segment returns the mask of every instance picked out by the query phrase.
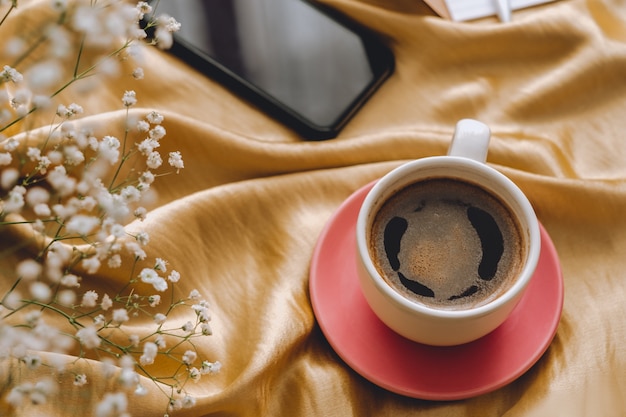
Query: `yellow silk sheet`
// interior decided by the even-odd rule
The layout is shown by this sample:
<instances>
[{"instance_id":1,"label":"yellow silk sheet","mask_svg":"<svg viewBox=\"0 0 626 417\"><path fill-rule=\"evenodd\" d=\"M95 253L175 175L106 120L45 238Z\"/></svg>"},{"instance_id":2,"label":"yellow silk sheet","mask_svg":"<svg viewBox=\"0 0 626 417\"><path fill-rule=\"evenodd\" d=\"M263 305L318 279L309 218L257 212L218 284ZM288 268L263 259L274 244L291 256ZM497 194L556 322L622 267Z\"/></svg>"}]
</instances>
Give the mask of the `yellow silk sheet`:
<instances>
[{"instance_id":1,"label":"yellow silk sheet","mask_svg":"<svg viewBox=\"0 0 626 417\"><path fill-rule=\"evenodd\" d=\"M151 48L145 59L146 79L132 83L127 76L107 80L79 104L113 130L124 122L119 100L125 90L134 89L139 100L137 113L155 109L166 115L164 150L180 150L186 163L183 172L160 179L159 199L146 220L151 236L150 255L166 258L181 274L181 293L197 288L211 303L213 334L197 346L202 356L222 362L222 371L188 387L197 398L196 407L173 413L182 416L431 416L625 416L626 408L626 2L622 0L563 0L515 12L512 24L500 24L494 17L460 24L440 18L420 0L327 0L323 2L379 33L396 55L396 71L335 140L308 142L166 52ZM413 399L388 392L358 375L335 354L316 322L308 291L310 259L321 230L343 201L356 190L406 161L445 153L457 120L472 117L489 125L493 133L487 162L513 179L528 196L557 249L563 273L565 291L564 308L557 334L546 353L527 373L501 389L470 399L450 402ZM77 363L90 382L81 388L65 383L56 400L38 408L27 408L23 415L89 415L107 383L90 362ZM131 402L133 416L162 416L165 397L148 382L148 394ZM5 369L0 391L5 395L12 383L29 377L22 368ZM26 21L36 14L38 5L21 10ZM120 278L103 276L103 287Z\"/></svg>"}]
</instances>

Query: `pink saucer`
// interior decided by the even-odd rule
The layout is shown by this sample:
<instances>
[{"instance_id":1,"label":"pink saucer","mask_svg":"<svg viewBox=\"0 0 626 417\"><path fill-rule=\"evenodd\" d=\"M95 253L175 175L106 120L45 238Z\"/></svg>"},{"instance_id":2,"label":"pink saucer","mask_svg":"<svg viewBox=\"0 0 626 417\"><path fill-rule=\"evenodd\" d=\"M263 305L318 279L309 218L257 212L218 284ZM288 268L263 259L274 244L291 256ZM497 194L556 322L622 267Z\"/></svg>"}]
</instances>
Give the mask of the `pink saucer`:
<instances>
[{"instance_id":1,"label":"pink saucer","mask_svg":"<svg viewBox=\"0 0 626 417\"><path fill-rule=\"evenodd\" d=\"M556 333L562 310L564 293L562 276L557 254L553 244L545 229L541 225L542 249L538 267L525 295L511 315L499 328L479 340L463 345L451 347L434 347L415 343L398 335L381 322L370 309L361 292L356 274L355 255L355 223L361 205L373 182L357 191L344 202L328 223L319 238L312 260L310 275L310 292L313 309L322 331L337 354L354 370L370 381L392 392L411 397L430 400L459 400L490 392L510 383L528 370L546 351Z\"/></svg>"}]
</instances>

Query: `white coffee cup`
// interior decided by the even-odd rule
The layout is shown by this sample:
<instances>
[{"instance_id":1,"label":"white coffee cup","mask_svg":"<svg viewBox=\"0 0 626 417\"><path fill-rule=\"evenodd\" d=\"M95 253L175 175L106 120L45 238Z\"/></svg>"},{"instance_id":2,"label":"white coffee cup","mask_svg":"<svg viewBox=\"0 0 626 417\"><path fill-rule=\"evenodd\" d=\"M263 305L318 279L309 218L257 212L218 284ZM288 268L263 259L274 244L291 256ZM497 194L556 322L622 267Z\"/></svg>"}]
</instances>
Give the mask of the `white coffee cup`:
<instances>
[{"instance_id":1,"label":"white coffee cup","mask_svg":"<svg viewBox=\"0 0 626 417\"><path fill-rule=\"evenodd\" d=\"M389 327L400 335L419 343L440 346L458 345L478 339L493 331L505 321L518 303L534 273L539 259L541 241L539 223L530 202L520 189L507 177L486 163L490 132L489 128L480 122L468 118L458 122L447 156L426 157L406 163L388 173L377 182L366 196L359 213L356 228L357 264L360 283L364 296L375 314ZM444 309L427 305L403 296L386 281L376 267L370 252L370 233L374 217L384 202L393 194L411 184L429 178L451 178L476 184L503 202L515 218L522 234L523 256L520 272L507 289L494 299L478 306L459 309Z\"/></svg>"}]
</instances>

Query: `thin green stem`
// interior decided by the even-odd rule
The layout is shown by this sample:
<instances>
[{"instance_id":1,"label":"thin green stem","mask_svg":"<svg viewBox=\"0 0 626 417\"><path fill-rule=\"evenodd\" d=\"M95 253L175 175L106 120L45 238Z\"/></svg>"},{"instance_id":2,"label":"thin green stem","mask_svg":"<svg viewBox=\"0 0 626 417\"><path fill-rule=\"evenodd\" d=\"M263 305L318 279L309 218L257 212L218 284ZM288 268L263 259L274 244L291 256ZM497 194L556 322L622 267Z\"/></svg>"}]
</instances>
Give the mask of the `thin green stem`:
<instances>
[{"instance_id":1,"label":"thin green stem","mask_svg":"<svg viewBox=\"0 0 626 417\"><path fill-rule=\"evenodd\" d=\"M17 6L17 0L13 0L11 5L4 16L3 17L0 21L0 26L5 22L9 15Z\"/></svg>"}]
</instances>

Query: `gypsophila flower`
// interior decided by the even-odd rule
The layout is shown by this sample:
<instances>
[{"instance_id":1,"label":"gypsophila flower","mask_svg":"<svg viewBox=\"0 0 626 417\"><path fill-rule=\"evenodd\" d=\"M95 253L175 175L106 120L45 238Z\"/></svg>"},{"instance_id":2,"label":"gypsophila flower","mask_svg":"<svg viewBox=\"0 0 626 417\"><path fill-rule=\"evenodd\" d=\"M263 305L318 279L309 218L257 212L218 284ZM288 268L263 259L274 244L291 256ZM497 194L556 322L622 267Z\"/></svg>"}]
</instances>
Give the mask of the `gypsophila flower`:
<instances>
[{"instance_id":1,"label":"gypsophila flower","mask_svg":"<svg viewBox=\"0 0 626 417\"><path fill-rule=\"evenodd\" d=\"M146 161L147 166L151 169L156 169L160 167L163 161L162 160L160 153L156 151L153 151L148 154Z\"/></svg>"},{"instance_id":2,"label":"gypsophila flower","mask_svg":"<svg viewBox=\"0 0 626 417\"><path fill-rule=\"evenodd\" d=\"M145 342L143 349L143 353L140 358L140 363L143 365L150 365L154 363L155 358L158 351L158 347L155 343L151 342Z\"/></svg>"},{"instance_id":3,"label":"gypsophila flower","mask_svg":"<svg viewBox=\"0 0 626 417\"><path fill-rule=\"evenodd\" d=\"M191 350L186 350L182 357L182 362L186 365L191 365L195 362L197 358L197 354L196 352Z\"/></svg>"},{"instance_id":4,"label":"gypsophila flower","mask_svg":"<svg viewBox=\"0 0 626 417\"><path fill-rule=\"evenodd\" d=\"M87 382L87 378L85 374L76 374L74 378L74 385L79 386L84 386Z\"/></svg>"},{"instance_id":5,"label":"gypsophila flower","mask_svg":"<svg viewBox=\"0 0 626 417\"><path fill-rule=\"evenodd\" d=\"M178 174L180 170L184 168L184 164L182 158L182 157L179 151L175 151L177 152L170 152L169 155L168 161L169 165L176 169L176 171Z\"/></svg>"},{"instance_id":6,"label":"gypsophila flower","mask_svg":"<svg viewBox=\"0 0 626 417\"><path fill-rule=\"evenodd\" d=\"M112 319L114 322L120 324L128 321L129 320L128 311L124 308L119 308L114 310L113 309Z\"/></svg>"},{"instance_id":7,"label":"gypsophila flower","mask_svg":"<svg viewBox=\"0 0 626 417\"><path fill-rule=\"evenodd\" d=\"M167 318L168 317L161 313L156 313L158 314L155 314L153 319L155 323L159 325L163 324L166 320Z\"/></svg>"},{"instance_id":8,"label":"gypsophila flower","mask_svg":"<svg viewBox=\"0 0 626 417\"><path fill-rule=\"evenodd\" d=\"M135 91L130 90L132 91L126 91L122 99L122 102L125 107L130 107L134 106L137 102L136 94Z\"/></svg>"},{"instance_id":9,"label":"gypsophila flower","mask_svg":"<svg viewBox=\"0 0 626 417\"><path fill-rule=\"evenodd\" d=\"M101 265L101 261L98 258L94 257L89 257L91 258L86 258L81 261L81 266L85 269L88 274L95 274L99 269Z\"/></svg>"},{"instance_id":10,"label":"gypsophila flower","mask_svg":"<svg viewBox=\"0 0 626 417\"><path fill-rule=\"evenodd\" d=\"M60 281L60 284L66 287L79 287L80 285L80 280L78 276L74 274L64 274ZM96 297L97 299L97 295L96 293Z\"/></svg>"},{"instance_id":11,"label":"gypsophila flower","mask_svg":"<svg viewBox=\"0 0 626 417\"><path fill-rule=\"evenodd\" d=\"M133 78L140 80L144 78L144 72L143 68L139 67L137 68L135 68L132 73Z\"/></svg>"},{"instance_id":12,"label":"gypsophila flower","mask_svg":"<svg viewBox=\"0 0 626 417\"><path fill-rule=\"evenodd\" d=\"M164 337L161 335L157 335L154 342L160 350L161 349L165 349L166 347L166 343Z\"/></svg>"},{"instance_id":13,"label":"gypsophila flower","mask_svg":"<svg viewBox=\"0 0 626 417\"><path fill-rule=\"evenodd\" d=\"M85 307L95 307L99 296L98 295L95 291L91 290L85 292L82 298L81 305Z\"/></svg>"},{"instance_id":14,"label":"gypsophila flower","mask_svg":"<svg viewBox=\"0 0 626 417\"><path fill-rule=\"evenodd\" d=\"M182 327L182 330L186 333L190 333L194 331L195 326L194 325L191 321L187 321Z\"/></svg>"},{"instance_id":15,"label":"gypsophila flower","mask_svg":"<svg viewBox=\"0 0 626 417\"><path fill-rule=\"evenodd\" d=\"M42 271L43 267L40 263L32 259L26 259L18 264L16 270L18 276L25 280L30 281L34 280L39 276Z\"/></svg>"},{"instance_id":16,"label":"gypsophila flower","mask_svg":"<svg viewBox=\"0 0 626 417\"><path fill-rule=\"evenodd\" d=\"M146 246L149 242L149 234L146 232L140 232L136 234L135 238L138 243L143 246Z\"/></svg>"},{"instance_id":17,"label":"gypsophila flower","mask_svg":"<svg viewBox=\"0 0 626 417\"><path fill-rule=\"evenodd\" d=\"M156 258L155 263L154 269L158 271L165 272L167 271L167 261L166 261L161 258Z\"/></svg>"},{"instance_id":18,"label":"gypsophila flower","mask_svg":"<svg viewBox=\"0 0 626 417\"><path fill-rule=\"evenodd\" d=\"M7 190L14 186L16 182L19 178L20 174L18 170L14 168L8 168L3 170L0 176L0 185L3 189Z\"/></svg>"},{"instance_id":19,"label":"gypsophila flower","mask_svg":"<svg viewBox=\"0 0 626 417\"><path fill-rule=\"evenodd\" d=\"M172 282L173 283L177 283L180 279L180 274L178 271L174 270L172 270L168 277L168 281Z\"/></svg>"},{"instance_id":20,"label":"gypsophila flower","mask_svg":"<svg viewBox=\"0 0 626 417\"><path fill-rule=\"evenodd\" d=\"M67 106L62 104L58 106L56 114L60 117L65 119L69 119L79 114L83 114L83 109L79 104L73 103Z\"/></svg>"},{"instance_id":21,"label":"gypsophila flower","mask_svg":"<svg viewBox=\"0 0 626 417\"><path fill-rule=\"evenodd\" d=\"M200 327L201 329L201 334L205 336L209 336L213 334L213 332L211 326L207 323L202 323Z\"/></svg>"},{"instance_id":22,"label":"gypsophila flower","mask_svg":"<svg viewBox=\"0 0 626 417\"><path fill-rule=\"evenodd\" d=\"M11 153L7 152L2 152L4 153L0 153L0 166L5 165L3 166L9 165L12 161L12 157Z\"/></svg>"},{"instance_id":23,"label":"gypsophila flower","mask_svg":"<svg viewBox=\"0 0 626 417\"><path fill-rule=\"evenodd\" d=\"M42 303L46 303L50 300L52 295L52 291L50 287L46 284L41 282L33 282L30 286L30 294L34 300Z\"/></svg>"},{"instance_id":24,"label":"gypsophila flower","mask_svg":"<svg viewBox=\"0 0 626 417\"><path fill-rule=\"evenodd\" d=\"M7 65L5 65L0 73L0 82L8 82L19 83L23 81L23 75L15 69Z\"/></svg>"},{"instance_id":25,"label":"gypsophila flower","mask_svg":"<svg viewBox=\"0 0 626 417\"><path fill-rule=\"evenodd\" d=\"M106 393L103 398L101 402L97 405L95 412L95 417L122 417L127 416L128 400L126 396L122 391L117 393Z\"/></svg>"},{"instance_id":26,"label":"gypsophila flower","mask_svg":"<svg viewBox=\"0 0 626 417\"><path fill-rule=\"evenodd\" d=\"M157 125L150 129L148 133L149 134L149 138L158 141L163 138L166 134L166 131L164 127L160 125Z\"/></svg>"},{"instance_id":27,"label":"gypsophila flower","mask_svg":"<svg viewBox=\"0 0 626 417\"><path fill-rule=\"evenodd\" d=\"M66 230L70 233L74 233L83 236L87 235L93 231L100 223L100 221L97 217L78 214L72 217L66 224Z\"/></svg>"},{"instance_id":28,"label":"gypsophila flower","mask_svg":"<svg viewBox=\"0 0 626 417\"><path fill-rule=\"evenodd\" d=\"M85 348L90 349L94 349L100 346L101 341L98 335L98 333L95 327L88 326L80 329L77 331L76 336L80 342Z\"/></svg>"},{"instance_id":29,"label":"gypsophila flower","mask_svg":"<svg viewBox=\"0 0 626 417\"><path fill-rule=\"evenodd\" d=\"M152 111L146 116L146 119L149 123L154 124L161 124L164 120L164 116L158 112Z\"/></svg>"},{"instance_id":30,"label":"gypsophila flower","mask_svg":"<svg viewBox=\"0 0 626 417\"><path fill-rule=\"evenodd\" d=\"M134 334L129 336L129 342L131 346L135 347L139 346L140 341L140 337L138 335Z\"/></svg>"},{"instance_id":31,"label":"gypsophila flower","mask_svg":"<svg viewBox=\"0 0 626 417\"><path fill-rule=\"evenodd\" d=\"M197 368L193 367L189 369L189 375L191 379L195 382L196 382L199 380L200 380L202 374L201 373Z\"/></svg>"},{"instance_id":32,"label":"gypsophila flower","mask_svg":"<svg viewBox=\"0 0 626 417\"><path fill-rule=\"evenodd\" d=\"M112 269L116 268L120 268L122 265L122 259L120 255L121 254L114 254L109 257L109 258L107 262L107 266Z\"/></svg>"}]
</instances>

